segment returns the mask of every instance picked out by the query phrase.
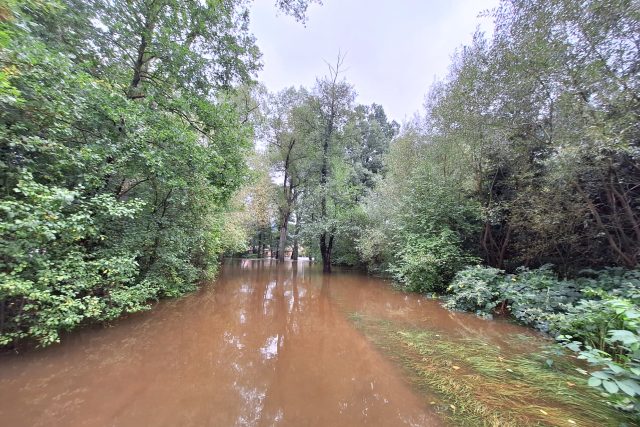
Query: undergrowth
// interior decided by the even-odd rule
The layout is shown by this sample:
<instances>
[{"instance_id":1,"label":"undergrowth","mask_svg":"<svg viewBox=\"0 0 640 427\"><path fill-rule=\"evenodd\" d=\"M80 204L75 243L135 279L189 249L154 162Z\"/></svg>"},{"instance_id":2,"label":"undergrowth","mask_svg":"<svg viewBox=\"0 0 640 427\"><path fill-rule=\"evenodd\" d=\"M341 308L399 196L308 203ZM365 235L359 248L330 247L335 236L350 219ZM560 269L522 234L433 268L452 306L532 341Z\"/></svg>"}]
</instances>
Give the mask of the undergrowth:
<instances>
[{"instance_id":1,"label":"undergrowth","mask_svg":"<svg viewBox=\"0 0 640 427\"><path fill-rule=\"evenodd\" d=\"M431 331L413 329L387 321L356 314L350 317L357 327L385 353L405 368L411 380L426 396L433 395L429 402L436 411L454 426L513 426L534 425L557 426L610 426L629 425L630 421L608 404L605 398L587 384L587 379L582 370L565 356L533 338L522 336L508 337L510 351L501 346L473 338L454 338Z\"/></svg>"}]
</instances>

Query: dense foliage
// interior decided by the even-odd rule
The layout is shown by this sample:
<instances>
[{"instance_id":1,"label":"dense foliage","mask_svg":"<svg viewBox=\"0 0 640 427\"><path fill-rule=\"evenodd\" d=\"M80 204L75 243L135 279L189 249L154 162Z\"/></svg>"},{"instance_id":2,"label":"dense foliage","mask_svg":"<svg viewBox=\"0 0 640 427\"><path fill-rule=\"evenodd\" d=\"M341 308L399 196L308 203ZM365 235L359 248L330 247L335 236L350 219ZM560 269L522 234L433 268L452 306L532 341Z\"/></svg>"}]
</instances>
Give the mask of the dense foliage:
<instances>
[{"instance_id":1,"label":"dense foliage","mask_svg":"<svg viewBox=\"0 0 640 427\"><path fill-rule=\"evenodd\" d=\"M444 303L448 308L472 311L484 316L491 316L496 313L511 314L522 323L531 325L545 332L553 334L567 348L578 353L578 357L586 360L596 367L589 380L589 384L615 396L616 404L626 409L640 411L640 271L616 268L599 271L585 270L576 278L559 280L548 265L536 270L520 269L511 275L494 268L477 266L466 268L458 273L448 290L451 294Z\"/></svg>"},{"instance_id":2,"label":"dense foliage","mask_svg":"<svg viewBox=\"0 0 640 427\"><path fill-rule=\"evenodd\" d=\"M482 315L509 314L521 322L557 336L561 343L595 366L588 383L615 397L617 406L638 411L640 388L640 72L640 9L634 0L503 0L490 14L496 25L490 38L481 33L455 54L448 77L430 88L423 113L401 127L388 119L381 105L357 105L355 88L343 77L343 56L312 88L289 88L274 94L251 81L260 64L255 40L248 30L247 2L240 0L177 1L173 0L28 0L0 5L0 346L28 338L47 345L58 340L60 332L87 321L101 321L142 309L159 297L180 295L213 273L220 253L296 258L300 252L321 260L327 273L333 264L358 265L395 278L406 291L447 293L448 308L474 311ZM277 0L277 7L303 21L308 0ZM260 149L250 155L251 137Z\"/></svg>"},{"instance_id":3,"label":"dense foliage","mask_svg":"<svg viewBox=\"0 0 640 427\"><path fill-rule=\"evenodd\" d=\"M386 173L362 203L366 216L356 242L360 256L372 271L392 274L406 291L450 293L447 306L485 315L508 313L519 321L555 335L582 358L598 366L589 383L619 398L617 405L638 408L638 268L640 258L640 11L637 2L624 0L569 1L503 0L490 14L496 26L490 39L477 32L471 45L462 47L455 55L447 79L434 85L426 98L424 115L405 125L384 159ZM464 267L482 262L486 267Z\"/></svg>"},{"instance_id":4,"label":"dense foliage","mask_svg":"<svg viewBox=\"0 0 640 427\"><path fill-rule=\"evenodd\" d=\"M259 116L257 120L258 137L264 145L264 152L259 155L266 160L255 168L258 174L270 174L273 181L263 180L261 187L254 187L247 207L257 217L265 213L272 212L269 218L259 224L248 224L253 235L251 255L265 255L265 247L269 247L271 255L284 261L286 249L290 247L292 259L296 259L302 246L306 255L322 260L324 270L328 272L333 264L356 265L363 263L354 247L367 219L361 202L383 174L385 169L383 160L392 139L398 131L398 123L389 121L381 105L355 105L355 90L341 75L342 56L326 77L319 78L313 88L289 88L274 94L265 93L256 95L261 99ZM262 204L259 210L255 202L270 192L270 203Z\"/></svg>"},{"instance_id":5,"label":"dense foliage","mask_svg":"<svg viewBox=\"0 0 640 427\"><path fill-rule=\"evenodd\" d=\"M277 186L276 215L270 222L270 240L279 240L275 251L281 260L288 241L303 238L310 254L319 251L325 265L333 263L366 264L373 271L391 273L411 291L442 291L461 267L481 261L490 266L512 272L520 266L537 267L551 263L560 274L571 276L583 269L613 266L636 267L640 250L638 123L639 18L636 3L623 0L593 0L579 4L570 1L504 0L489 14L496 24L490 39L478 32L470 45L455 53L448 78L433 85L426 98L424 114L398 128L387 120L381 106L355 106L355 89L340 76L342 57L312 89L290 89L268 96L262 107L262 138ZM294 234L289 228L290 221L296 224Z\"/></svg>"},{"instance_id":6,"label":"dense foliage","mask_svg":"<svg viewBox=\"0 0 640 427\"><path fill-rule=\"evenodd\" d=\"M373 266L403 264L404 253L415 251L416 231L421 239L436 239L444 228L455 234L454 244L493 267L512 271L520 265L533 267L552 262L561 273L571 275L584 268L615 266L636 267L640 250L640 161L638 155L640 100L638 93L640 61L638 38L640 19L635 1L597 0L579 3L567 1L504 0L492 14L496 24L491 40L478 33L471 45L458 50L446 81L435 84L427 98L425 115L410 123L392 146L386 179L377 188L368 203L371 221L361 243L363 255ZM372 245L380 239L391 244L391 251L381 244Z\"/></svg>"},{"instance_id":7,"label":"dense foliage","mask_svg":"<svg viewBox=\"0 0 640 427\"><path fill-rule=\"evenodd\" d=\"M243 125L241 104L235 101L233 86L249 80L259 65L257 49L247 27L246 5L241 1L78 1L28 0L0 5L0 232L0 346L28 338L45 345L59 340L59 333L86 321L107 320L126 312L141 310L153 299L181 294L193 288L195 282L213 273L225 239L237 240L232 232L222 233L227 202L243 180L245 151L250 144L250 129ZM307 3L282 1L279 6L302 18Z\"/></svg>"}]
</instances>

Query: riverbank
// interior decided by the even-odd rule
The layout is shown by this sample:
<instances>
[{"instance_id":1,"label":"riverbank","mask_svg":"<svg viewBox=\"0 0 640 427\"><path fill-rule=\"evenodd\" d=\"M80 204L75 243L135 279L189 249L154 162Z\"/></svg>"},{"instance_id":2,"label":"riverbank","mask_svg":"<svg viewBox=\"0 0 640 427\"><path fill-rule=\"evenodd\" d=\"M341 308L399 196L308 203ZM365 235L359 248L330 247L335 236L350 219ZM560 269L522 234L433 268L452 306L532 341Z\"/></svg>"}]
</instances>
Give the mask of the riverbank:
<instances>
[{"instance_id":1,"label":"riverbank","mask_svg":"<svg viewBox=\"0 0 640 427\"><path fill-rule=\"evenodd\" d=\"M516 426L533 425L566 426L577 425L581 426L628 425L633 420L610 406L608 400L587 384L586 376L580 373L584 366L553 347L551 342L525 334L509 334L499 343L489 341L482 337L460 337L355 313L351 317L354 325L389 357L402 366L414 386L434 397L428 404L453 426Z\"/></svg>"}]
</instances>

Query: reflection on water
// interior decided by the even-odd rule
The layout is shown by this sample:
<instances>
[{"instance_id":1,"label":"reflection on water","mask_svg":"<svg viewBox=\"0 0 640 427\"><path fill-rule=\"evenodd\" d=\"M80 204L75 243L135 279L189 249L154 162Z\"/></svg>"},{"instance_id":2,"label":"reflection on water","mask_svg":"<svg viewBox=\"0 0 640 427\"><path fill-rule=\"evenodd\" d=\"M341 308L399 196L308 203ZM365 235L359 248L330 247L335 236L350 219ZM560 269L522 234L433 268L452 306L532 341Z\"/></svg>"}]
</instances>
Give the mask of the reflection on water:
<instances>
[{"instance_id":1,"label":"reflection on water","mask_svg":"<svg viewBox=\"0 0 640 427\"><path fill-rule=\"evenodd\" d=\"M482 335L499 345L504 332L524 331L510 325L486 322L469 315L449 313L430 300L393 291L379 280L348 272L340 272L327 276L306 262L278 264L268 260L236 260L226 262L218 281L181 300L163 302L151 311L131 316L108 328L89 328L65 337L63 345L19 355L0 356L0 419L6 426L176 426L195 425L227 426L316 425L320 426L389 425L440 425L424 397L415 393L403 378L401 371L384 358L350 323L348 315L355 312L390 318L448 333Z\"/></svg>"}]
</instances>

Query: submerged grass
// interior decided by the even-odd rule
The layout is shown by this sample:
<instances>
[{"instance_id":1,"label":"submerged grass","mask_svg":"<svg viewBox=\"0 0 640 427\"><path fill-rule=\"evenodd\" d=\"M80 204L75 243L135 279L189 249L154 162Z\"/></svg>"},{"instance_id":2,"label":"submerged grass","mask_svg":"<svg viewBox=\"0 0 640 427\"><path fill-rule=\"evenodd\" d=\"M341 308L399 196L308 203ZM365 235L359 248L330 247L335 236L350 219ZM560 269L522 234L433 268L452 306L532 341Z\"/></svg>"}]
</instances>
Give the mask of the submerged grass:
<instances>
[{"instance_id":1,"label":"submerged grass","mask_svg":"<svg viewBox=\"0 0 640 427\"><path fill-rule=\"evenodd\" d=\"M525 351L510 352L500 346L471 338L455 338L431 331L413 329L388 321L355 314L350 317L360 330L387 354L402 365L408 372L413 383L427 394L437 396L429 402L446 419L456 426L523 426L534 425L557 426L608 426L631 425L630 420L606 403L606 399L586 384L586 378L576 370L577 366L565 357L554 353L537 340L529 337L515 335L507 339L516 347Z\"/></svg>"}]
</instances>

